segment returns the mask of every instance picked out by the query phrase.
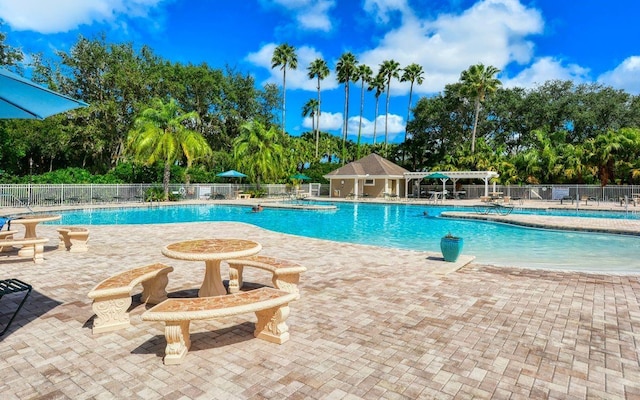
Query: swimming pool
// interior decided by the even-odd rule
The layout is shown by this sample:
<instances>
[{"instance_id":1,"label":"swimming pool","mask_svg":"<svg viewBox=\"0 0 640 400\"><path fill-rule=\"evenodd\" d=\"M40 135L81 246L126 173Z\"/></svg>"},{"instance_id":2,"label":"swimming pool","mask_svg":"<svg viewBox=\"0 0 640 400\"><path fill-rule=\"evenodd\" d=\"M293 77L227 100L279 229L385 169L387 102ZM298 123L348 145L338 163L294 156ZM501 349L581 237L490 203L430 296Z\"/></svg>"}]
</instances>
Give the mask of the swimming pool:
<instances>
[{"instance_id":1,"label":"swimming pool","mask_svg":"<svg viewBox=\"0 0 640 400\"><path fill-rule=\"evenodd\" d=\"M137 208L91 209L63 212L59 224L74 225L146 224L209 221L234 221L250 223L274 231L329 240L417 250L439 252L440 238L450 232L465 239L463 254L476 255L476 262L506 266L515 265L523 267L614 272L640 272L637 249L640 242L640 238L620 235L543 230L477 221L438 218L441 211L461 210L451 207L431 207L422 205L339 203L336 210L319 211L276 209L268 208L262 213L253 213L248 206L218 205L157 206ZM424 210L429 213L430 217L423 216Z\"/></svg>"}]
</instances>

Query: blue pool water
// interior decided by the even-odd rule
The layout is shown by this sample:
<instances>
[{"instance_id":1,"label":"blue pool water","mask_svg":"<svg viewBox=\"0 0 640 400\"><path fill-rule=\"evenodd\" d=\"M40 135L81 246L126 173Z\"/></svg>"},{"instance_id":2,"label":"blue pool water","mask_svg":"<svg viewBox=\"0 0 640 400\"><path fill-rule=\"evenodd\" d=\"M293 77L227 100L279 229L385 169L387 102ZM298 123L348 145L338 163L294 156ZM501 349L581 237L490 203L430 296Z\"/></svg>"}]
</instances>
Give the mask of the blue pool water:
<instances>
[{"instance_id":1,"label":"blue pool water","mask_svg":"<svg viewBox=\"0 0 640 400\"><path fill-rule=\"evenodd\" d=\"M316 238L389 247L439 252L440 238L450 232L465 239L463 254L476 255L476 262L500 265L515 265L524 267L615 272L640 272L640 262L639 258L640 238L620 235L543 230L485 222L439 218L440 212L454 210L454 208L396 204L371 204L345 203L330 211L273 209L269 208L260 213L253 213L248 206L219 205L159 206L138 208L98 209L64 212L59 223L67 225L80 224L84 225L143 224L206 221L234 221L250 223L274 231ZM595 214L579 214L563 211L564 215L579 216L598 216ZM429 213L429 218L423 215L424 210ZM539 211L547 215L551 212ZM530 214L536 211L523 211Z\"/></svg>"}]
</instances>

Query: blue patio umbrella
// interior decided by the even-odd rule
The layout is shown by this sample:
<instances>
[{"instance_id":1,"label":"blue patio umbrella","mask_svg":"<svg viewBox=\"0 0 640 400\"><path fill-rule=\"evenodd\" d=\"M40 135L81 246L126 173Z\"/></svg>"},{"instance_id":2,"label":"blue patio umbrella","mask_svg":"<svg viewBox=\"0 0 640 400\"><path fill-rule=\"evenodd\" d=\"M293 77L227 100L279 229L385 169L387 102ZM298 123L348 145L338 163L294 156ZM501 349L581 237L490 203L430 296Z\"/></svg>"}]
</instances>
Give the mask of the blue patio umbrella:
<instances>
[{"instance_id":1,"label":"blue patio umbrella","mask_svg":"<svg viewBox=\"0 0 640 400\"><path fill-rule=\"evenodd\" d=\"M449 179L449 176L445 175L441 173L433 173L431 174L426 176L425 178L430 179Z\"/></svg>"},{"instance_id":2,"label":"blue patio umbrella","mask_svg":"<svg viewBox=\"0 0 640 400\"><path fill-rule=\"evenodd\" d=\"M295 180L300 180L304 181L311 180L311 178L307 176L306 175L301 173L298 173L294 175L289 178Z\"/></svg>"},{"instance_id":3,"label":"blue patio umbrella","mask_svg":"<svg viewBox=\"0 0 640 400\"><path fill-rule=\"evenodd\" d=\"M49 116L73 109L88 106L88 104L51 90L37 84L5 69L0 68L0 119L43 119Z\"/></svg>"},{"instance_id":4,"label":"blue patio umbrella","mask_svg":"<svg viewBox=\"0 0 640 400\"><path fill-rule=\"evenodd\" d=\"M230 170L220 173L219 172L216 176L220 177L235 178L241 178L246 177L248 176L244 174L235 170Z\"/></svg>"},{"instance_id":5,"label":"blue patio umbrella","mask_svg":"<svg viewBox=\"0 0 640 400\"><path fill-rule=\"evenodd\" d=\"M441 179L443 184L443 193L445 192L446 184L446 180L450 179L448 178L450 177L441 173L433 173L431 174L426 176L425 178L430 179Z\"/></svg>"}]
</instances>

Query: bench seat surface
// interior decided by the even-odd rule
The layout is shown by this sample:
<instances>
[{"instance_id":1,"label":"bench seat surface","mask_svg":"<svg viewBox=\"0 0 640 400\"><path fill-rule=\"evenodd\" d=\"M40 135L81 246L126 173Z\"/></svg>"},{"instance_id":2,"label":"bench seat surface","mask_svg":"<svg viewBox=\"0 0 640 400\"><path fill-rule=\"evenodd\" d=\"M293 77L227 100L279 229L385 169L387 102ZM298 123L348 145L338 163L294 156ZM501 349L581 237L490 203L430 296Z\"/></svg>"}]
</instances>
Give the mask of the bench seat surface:
<instances>
[{"instance_id":1,"label":"bench seat surface","mask_svg":"<svg viewBox=\"0 0 640 400\"><path fill-rule=\"evenodd\" d=\"M227 316L256 311L281 305L297 299L299 294L285 292L277 289L264 287L259 289L223 296L192 298L171 298L155 306L143 314L142 320L171 321L205 319Z\"/></svg>"},{"instance_id":2,"label":"bench seat surface","mask_svg":"<svg viewBox=\"0 0 640 400\"><path fill-rule=\"evenodd\" d=\"M33 238L29 239L8 239L0 240L0 246L23 245L36 244L40 244L48 242L50 240L47 238Z\"/></svg>"},{"instance_id":3,"label":"bench seat surface","mask_svg":"<svg viewBox=\"0 0 640 400\"><path fill-rule=\"evenodd\" d=\"M300 264L292 261L282 259L278 259L273 257L255 255L237 259L229 260L228 259L228 263L235 264L244 264L248 266L256 266L264 268L271 270L275 270L281 268L300 267Z\"/></svg>"},{"instance_id":4,"label":"bench seat surface","mask_svg":"<svg viewBox=\"0 0 640 400\"><path fill-rule=\"evenodd\" d=\"M106 279L97 285L92 291L93 292L112 289L135 286L140 278L150 273L167 268L171 268L164 264L160 263L150 265L126 271Z\"/></svg>"}]
</instances>

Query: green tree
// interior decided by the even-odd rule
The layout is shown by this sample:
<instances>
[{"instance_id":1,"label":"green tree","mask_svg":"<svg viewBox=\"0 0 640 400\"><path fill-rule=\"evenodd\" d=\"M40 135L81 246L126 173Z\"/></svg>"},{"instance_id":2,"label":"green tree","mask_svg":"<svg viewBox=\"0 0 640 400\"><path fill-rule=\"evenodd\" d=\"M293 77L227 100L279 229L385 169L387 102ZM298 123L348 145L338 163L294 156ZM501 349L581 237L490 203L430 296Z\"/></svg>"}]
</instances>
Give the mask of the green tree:
<instances>
[{"instance_id":1,"label":"green tree","mask_svg":"<svg viewBox=\"0 0 640 400\"><path fill-rule=\"evenodd\" d=\"M0 66L11 66L16 65L23 60L23 54L21 50L5 43L6 39L6 34L0 31Z\"/></svg>"},{"instance_id":2,"label":"green tree","mask_svg":"<svg viewBox=\"0 0 640 400\"><path fill-rule=\"evenodd\" d=\"M389 113L390 91L390 87L391 79L394 78L399 79L400 64L394 60L384 60L380 66L379 74L385 78L386 84L386 94L385 129L385 152L386 154L388 143L388 117Z\"/></svg>"},{"instance_id":3,"label":"green tree","mask_svg":"<svg viewBox=\"0 0 640 400\"><path fill-rule=\"evenodd\" d=\"M136 160L146 165L150 165L161 161L164 165L163 184L165 200L168 200L169 194L170 170L172 165L184 158L187 160L187 167L190 167L194 160L201 159L211 155L211 149L202 135L193 129L199 120L196 112L184 113L173 98L166 103L159 99L154 99L150 108L145 109L135 121L134 129L130 131L127 141L127 148Z\"/></svg>"},{"instance_id":4,"label":"green tree","mask_svg":"<svg viewBox=\"0 0 640 400\"><path fill-rule=\"evenodd\" d=\"M344 118L343 122L342 143L342 163L344 164L346 160L346 143L348 127L349 103L349 90L350 82L355 79L357 72L357 68L358 62L355 56L350 52L344 52L338 60L336 67L337 78L339 83L343 83L345 88Z\"/></svg>"},{"instance_id":5,"label":"green tree","mask_svg":"<svg viewBox=\"0 0 640 400\"><path fill-rule=\"evenodd\" d=\"M616 165L623 161L625 152L627 148L637 147L638 138L633 129L625 129L620 131L609 130L606 132L586 141L585 146L589 154L591 163L597 168L597 173L601 186L605 186L609 183L615 181L616 173Z\"/></svg>"},{"instance_id":6,"label":"green tree","mask_svg":"<svg viewBox=\"0 0 640 400\"><path fill-rule=\"evenodd\" d=\"M286 133L286 74L287 67L294 70L297 69L297 65L298 61L295 47L292 46L286 43L283 43L275 48L272 58L272 69L279 66L283 73L283 90L282 113L282 134Z\"/></svg>"},{"instance_id":7,"label":"green tree","mask_svg":"<svg viewBox=\"0 0 640 400\"><path fill-rule=\"evenodd\" d=\"M312 128L314 132L318 132L316 130L317 125L316 124L316 117L319 112L319 105L318 100L314 99L310 99L303 105L302 114L303 117L311 117L312 121ZM317 157L317 147L316 149L316 159Z\"/></svg>"},{"instance_id":8,"label":"green tree","mask_svg":"<svg viewBox=\"0 0 640 400\"><path fill-rule=\"evenodd\" d=\"M360 159L361 132L362 130L362 122L364 110L364 100L365 84L369 84L371 81L373 72L371 68L364 64L360 64L356 70L356 74L354 78L354 82L361 81L361 98L359 123L358 132L357 142L356 159Z\"/></svg>"},{"instance_id":9,"label":"green tree","mask_svg":"<svg viewBox=\"0 0 640 400\"><path fill-rule=\"evenodd\" d=\"M260 123L255 121L246 123L241 126L241 133L234 141L234 159L239 168L248 175L250 179L255 182L259 191L261 182L265 182L274 181L283 176L288 169L286 162L285 150L283 143L285 136L280 134L274 127L267 129Z\"/></svg>"},{"instance_id":10,"label":"green tree","mask_svg":"<svg viewBox=\"0 0 640 400\"><path fill-rule=\"evenodd\" d=\"M485 66L481 63L471 66L466 70L461 73L460 80L462 84L462 94L467 97L473 100L475 105L474 118L472 132L471 153L475 151L476 132L477 128L480 109L480 105L485 101L486 96L495 92L502 82L494 76L501 71L493 66Z\"/></svg>"},{"instance_id":11,"label":"green tree","mask_svg":"<svg viewBox=\"0 0 640 400\"><path fill-rule=\"evenodd\" d=\"M75 112L68 155L73 163L97 172L104 172L118 163L123 156L127 132L132 129L134 120L144 106L154 97L150 88L155 88L155 79L159 78L155 72L158 60L146 46L139 52L134 51L132 44L120 44L108 43L103 35L93 40L81 37L68 53L59 52L65 73L60 70L50 70L46 75L41 73L41 79L57 84L56 89L87 102L91 106ZM46 71L47 67L38 70ZM164 98L166 94L158 97Z\"/></svg>"},{"instance_id":12,"label":"green tree","mask_svg":"<svg viewBox=\"0 0 640 400\"><path fill-rule=\"evenodd\" d=\"M321 81L327 77L328 77L330 72L326 62L322 58L317 58L309 65L308 70L308 75L309 79L317 79L317 108L315 130L315 154L316 158L318 157L319 147L320 115L321 117Z\"/></svg>"}]
</instances>

